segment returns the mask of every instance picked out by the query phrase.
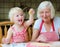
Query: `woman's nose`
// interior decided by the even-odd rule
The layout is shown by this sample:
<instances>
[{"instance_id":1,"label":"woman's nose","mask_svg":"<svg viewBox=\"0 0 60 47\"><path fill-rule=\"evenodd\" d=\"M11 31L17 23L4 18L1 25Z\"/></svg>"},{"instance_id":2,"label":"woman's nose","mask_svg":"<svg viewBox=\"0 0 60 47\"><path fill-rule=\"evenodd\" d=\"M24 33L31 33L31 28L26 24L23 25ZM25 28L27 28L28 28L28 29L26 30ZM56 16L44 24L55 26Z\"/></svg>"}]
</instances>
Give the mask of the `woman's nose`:
<instances>
[{"instance_id":1,"label":"woman's nose","mask_svg":"<svg viewBox=\"0 0 60 47\"><path fill-rule=\"evenodd\" d=\"M43 16L46 17L46 13L44 13Z\"/></svg>"}]
</instances>

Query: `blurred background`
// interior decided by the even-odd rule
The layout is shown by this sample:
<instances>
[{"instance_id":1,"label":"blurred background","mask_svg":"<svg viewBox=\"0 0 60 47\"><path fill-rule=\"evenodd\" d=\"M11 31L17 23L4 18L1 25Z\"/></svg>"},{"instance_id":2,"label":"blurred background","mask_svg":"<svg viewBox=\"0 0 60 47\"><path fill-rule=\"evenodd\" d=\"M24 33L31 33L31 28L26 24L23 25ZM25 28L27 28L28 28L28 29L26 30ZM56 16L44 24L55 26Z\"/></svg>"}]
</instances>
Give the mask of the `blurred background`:
<instances>
[{"instance_id":1,"label":"blurred background","mask_svg":"<svg viewBox=\"0 0 60 47\"><path fill-rule=\"evenodd\" d=\"M39 4L43 1L46 1L44 0L0 0L0 21L4 21L9 20L8 15L8 11L9 13L10 8L15 7L22 7L20 8L24 9L24 11L26 14L25 19L29 19L27 18L29 17L27 13L28 13L28 12L31 7L35 9L35 12L37 9ZM51 1L53 4L55 8L56 12L56 16L60 16L60 0L49 0L47 1ZM36 19L37 19L36 14L36 12L34 17Z\"/></svg>"}]
</instances>

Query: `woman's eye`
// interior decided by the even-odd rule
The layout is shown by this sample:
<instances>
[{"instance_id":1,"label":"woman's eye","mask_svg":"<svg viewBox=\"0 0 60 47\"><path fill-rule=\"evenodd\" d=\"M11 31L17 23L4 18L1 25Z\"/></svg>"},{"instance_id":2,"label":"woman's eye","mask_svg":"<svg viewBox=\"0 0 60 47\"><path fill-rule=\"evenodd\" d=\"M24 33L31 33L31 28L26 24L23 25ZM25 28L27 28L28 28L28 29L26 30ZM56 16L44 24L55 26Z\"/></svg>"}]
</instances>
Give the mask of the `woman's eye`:
<instances>
[{"instance_id":1,"label":"woman's eye","mask_svg":"<svg viewBox=\"0 0 60 47\"><path fill-rule=\"evenodd\" d=\"M40 14L43 14L45 12L40 12Z\"/></svg>"}]
</instances>

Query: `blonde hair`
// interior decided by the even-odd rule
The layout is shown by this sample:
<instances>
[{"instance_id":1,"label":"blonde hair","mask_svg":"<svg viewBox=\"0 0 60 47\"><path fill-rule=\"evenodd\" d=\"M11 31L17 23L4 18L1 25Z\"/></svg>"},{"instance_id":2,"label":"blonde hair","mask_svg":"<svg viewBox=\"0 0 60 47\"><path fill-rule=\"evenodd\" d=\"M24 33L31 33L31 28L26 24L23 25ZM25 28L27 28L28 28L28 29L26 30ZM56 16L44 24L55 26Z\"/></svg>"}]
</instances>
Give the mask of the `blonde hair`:
<instances>
[{"instance_id":1,"label":"blonde hair","mask_svg":"<svg viewBox=\"0 0 60 47\"><path fill-rule=\"evenodd\" d=\"M39 4L37 12L37 18L40 18L39 12L42 8L43 9L47 7L51 9L51 19L53 19L55 15L55 10L51 2L49 1L45 1L41 2L41 4Z\"/></svg>"},{"instance_id":2,"label":"blonde hair","mask_svg":"<svg viewBox=\"0 0 60 47\"><path fill-rule=\"evenodd\" d=\"M9 12L9 18L11 22L13 22L13 18L15 13L21 11L19 12L23 11L22 12L24 11L22 9L18 7L13 7L15 8L11 8Z\"/></svg>"}]
</instances>

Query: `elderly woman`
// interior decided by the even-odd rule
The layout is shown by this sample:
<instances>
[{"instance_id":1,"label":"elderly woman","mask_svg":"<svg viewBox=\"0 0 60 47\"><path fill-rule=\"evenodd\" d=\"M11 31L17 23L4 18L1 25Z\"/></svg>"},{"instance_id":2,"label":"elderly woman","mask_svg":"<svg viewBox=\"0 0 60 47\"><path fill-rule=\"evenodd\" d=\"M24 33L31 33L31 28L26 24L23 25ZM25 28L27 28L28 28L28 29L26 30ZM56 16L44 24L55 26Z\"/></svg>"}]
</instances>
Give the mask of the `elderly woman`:
<instances>
[{"instance_id":1,"label":"elderly woman","mask_svg":"<svg viewBox=\"0 0 60 47\"><path fill-rule=\"evenodd\" d=\"M39 6L37 12L37 16L38 18L35 22L33 28L33 32L31 41L36 41L45 42L58 41L59 39L60 25L60 20L59 22L60 18L59 17L55 17L55 10L51 2L49 1L43 1Z\"/></svg>"}]
</instances>

